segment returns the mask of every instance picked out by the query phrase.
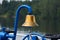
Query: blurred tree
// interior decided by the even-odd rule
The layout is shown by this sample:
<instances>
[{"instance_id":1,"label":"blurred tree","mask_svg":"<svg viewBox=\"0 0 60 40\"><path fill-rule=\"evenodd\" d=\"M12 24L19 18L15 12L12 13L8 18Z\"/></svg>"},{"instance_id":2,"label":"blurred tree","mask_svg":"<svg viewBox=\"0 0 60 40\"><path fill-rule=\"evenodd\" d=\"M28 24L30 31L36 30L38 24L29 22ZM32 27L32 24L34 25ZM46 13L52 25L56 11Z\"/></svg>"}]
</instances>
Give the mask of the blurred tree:
<instances>
[{"instance_id":1,"label":"blurred tree","mask_svg":"<svg viewBox=\"0 0 60 40\"><path fill-rule=\"evenodd\" d=\"M60 4L59 0L40 0L36 1L38 0L33 0L32 2L26 1L25 2L19 1L15 2L17 1L12 1L8 2L4 0L3 1L2 6L0 3L0 15L8 15L8 17L6 18L0 18L1 20L1 24L2 22L5 26L9 27L8 26L10 27L14 25L13 23L14 21L16 11L19 6L23 4L26 4L32 7L33 12L32 12L36 17L36 19L39 25L40 26L36 28L38 29L34 28L33 29L33 30L37 30L42 32L53 33L53 32L56 33L60 33L59 31L60 29L59 30L60 26L59 28L60 24L60 10L59 12L60 8ZM27 13L27 10L26 9L22 9L20 13L22 14L18 16L20 17L19 20L19 25L18 25L21 30L22 30L21 27L22 29L21 25L24 21L25 17ZM5 19L5 23L4 21ZM2 21L2 19L3 19L3 20Z\"/></svg>"}]
</instances>

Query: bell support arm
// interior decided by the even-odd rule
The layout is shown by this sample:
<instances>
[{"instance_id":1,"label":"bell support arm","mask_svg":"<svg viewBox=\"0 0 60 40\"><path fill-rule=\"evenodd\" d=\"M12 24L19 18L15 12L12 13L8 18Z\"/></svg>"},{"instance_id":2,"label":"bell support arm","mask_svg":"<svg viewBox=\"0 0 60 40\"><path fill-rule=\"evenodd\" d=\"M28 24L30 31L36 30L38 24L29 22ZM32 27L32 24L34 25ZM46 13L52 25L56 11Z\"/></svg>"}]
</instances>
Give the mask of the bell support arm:
<instances>
[{"instance_id":1,"label":"bell support arm","mask_svg":"<svg viewBox=\"0 0 60 40\"><path fill-rule=\"evenodd\" d=\"M28 13L31 14L32 14L32 10L30 6L26 5L23 5L19 6L16 12L16 16L14 24L14 35L13 40L15 40L17 31L18 23L19 13L22 8L27 8L28 9Z\"/></svg>"}]
</instances>

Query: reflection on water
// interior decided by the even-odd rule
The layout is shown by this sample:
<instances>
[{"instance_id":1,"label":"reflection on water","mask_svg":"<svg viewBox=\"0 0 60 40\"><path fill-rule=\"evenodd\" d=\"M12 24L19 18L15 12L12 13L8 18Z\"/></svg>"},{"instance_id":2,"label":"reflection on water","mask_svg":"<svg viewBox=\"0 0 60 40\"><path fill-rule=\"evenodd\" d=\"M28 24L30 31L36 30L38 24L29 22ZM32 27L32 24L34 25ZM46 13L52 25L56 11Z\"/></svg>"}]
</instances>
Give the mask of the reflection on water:
<instances>
[{"instance_id":1,"label":"reflection on water","mask_svg":"<svg viewBox=\"0 0 60 40\"><path fill-rule=\"evenodd\" d=\"M28 33L24 31L17 31L17 33L16 40L22 40ZM12 40L11 38L10 40Z\"/></svg>"},{"instance_id":2,"label":"reflection on water","mask_svg":"<svg viewBox=\"0 0 60 40\"><path fill-rule=\"evenodd\" d=\"M16 40L21 40L29 33L22 31L18 32L20 31L17 32Z\"/></svg>"},{"instance_id":3,"label":"reflection on water","mask_svg":"<svg viewBox=\"0 0 60 40\"><path fill-rule=\"evenodd\" d=\"M30 34L24 31L18 31L17 33L16 40L21 40L28 34ZM40 36L39 39L40 40L42 40ZM46 40L50 40L52 39L47 39L46 37ZM12 40L11 38L10 40ZM58 40L60 40L59 38ZM26 38L26 40L27 40L27 39Z\"/></svg>"},{"instance_id":4,"label":"reflection on water","mask_svg":"<svg viewBox=\"0 0 60 40\"><path fill-rule=\"evenodd\" d=\"M17 33L16 40L21 40L28 34L30 34L26 31L18 31ZM41 37L38 38L41 40ZM46 39L49 40L51 39ZM11 38L10 40L12 40ZM27 40L27 39L26 38L26 40Z\"/></svg>"},{"instance_id":5,"label":"reflection on water","mask_svg":"<svg viewBox=\"0 0 60 40\"><path fill-rule=\"evenodd\" d=\"M22 40L26 35L30 33L30 30L24 31L19 31L21 30L17 31L17 33L16 40ZM39 31L35 31L35 32L40 33ZM41 40L41 37L37 37L40 39ZM47 39L47 38L45 39L50 40L52 39ZM8 38L11 40L13 39ZM14 29L9 29L11 30L12 30ZM1 30L1 26L0 28ZM10 28L6 28L8 29ZM33 30L32 32L34 32ZM44 32L43 34L45 34ZM42 33L41 32L41 34L42 34ZM27 39L26 38L26 40L27 40ZM59 40L60 40L60 39L59 38Z\"/></svg>"}]
</instances>

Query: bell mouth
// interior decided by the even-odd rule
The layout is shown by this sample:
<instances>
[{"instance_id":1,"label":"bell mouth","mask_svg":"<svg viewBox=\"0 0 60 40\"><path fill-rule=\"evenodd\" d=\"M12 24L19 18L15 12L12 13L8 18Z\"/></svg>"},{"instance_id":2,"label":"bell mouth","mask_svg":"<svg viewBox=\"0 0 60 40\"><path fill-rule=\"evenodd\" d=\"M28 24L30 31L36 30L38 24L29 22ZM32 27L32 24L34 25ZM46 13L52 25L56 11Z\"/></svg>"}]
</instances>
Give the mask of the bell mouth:
<instances>
[{"instance_id":1,"label":"bell mouth","mask_svg":"<svg viewBox=\"0 0 60 40\"><path fill-rule=\"evenodd\" d=\"M26 23L26 21L22 26L27 27L31 27L40 26L36 23Z\"/></svg>"}]
</instances>

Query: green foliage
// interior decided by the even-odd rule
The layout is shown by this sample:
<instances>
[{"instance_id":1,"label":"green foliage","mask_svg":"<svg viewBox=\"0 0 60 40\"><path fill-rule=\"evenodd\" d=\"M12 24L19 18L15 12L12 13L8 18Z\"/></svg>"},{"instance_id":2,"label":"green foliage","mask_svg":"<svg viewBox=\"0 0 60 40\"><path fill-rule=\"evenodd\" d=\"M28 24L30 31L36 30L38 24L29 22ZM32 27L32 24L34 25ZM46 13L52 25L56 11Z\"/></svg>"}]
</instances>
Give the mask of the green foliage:
<instances>
[{"instance_id":1,"label":"green foliage","mask_svg":"<svg viewBox=\"0 0 60 40\"><path fill-rule=\"evenodd\" d=\"M30 2L28 1L24 2L18 1L19 2L13 1L9 2L5 1L3 1L2 6L0 3L0 16L3 15L3 16L6 15L7 17L6 18L2 17L0 17L0 23L5 26L7 27L11 27L9 28L13 27L14 23L14 19L16 14L16 11L19 6L23 4L26 4L32 7L33 12L32 12L34 16L35 14L37 22L39 25L39 27L32 28L32 32L33 30L36 31L44 32L51 33L60 33L59 29L60 31L59 27L60 29L59 25L60 27L60 18L59 20L60 16L60 5L58 5L59 3L59 1L57 0L58 1L54 0L41 0L39 1L34 1ZM20 30L26 29L23 27L20 26L24 23L25 20L25 17L28 11L26 10L28 9L22 9L20 13L22 15L19 15L19 21L18 26ZM26 30L28 30L27 28ZM36 28L37 28L37 29L36 30Z\"/></svg>"}]
</instances>

